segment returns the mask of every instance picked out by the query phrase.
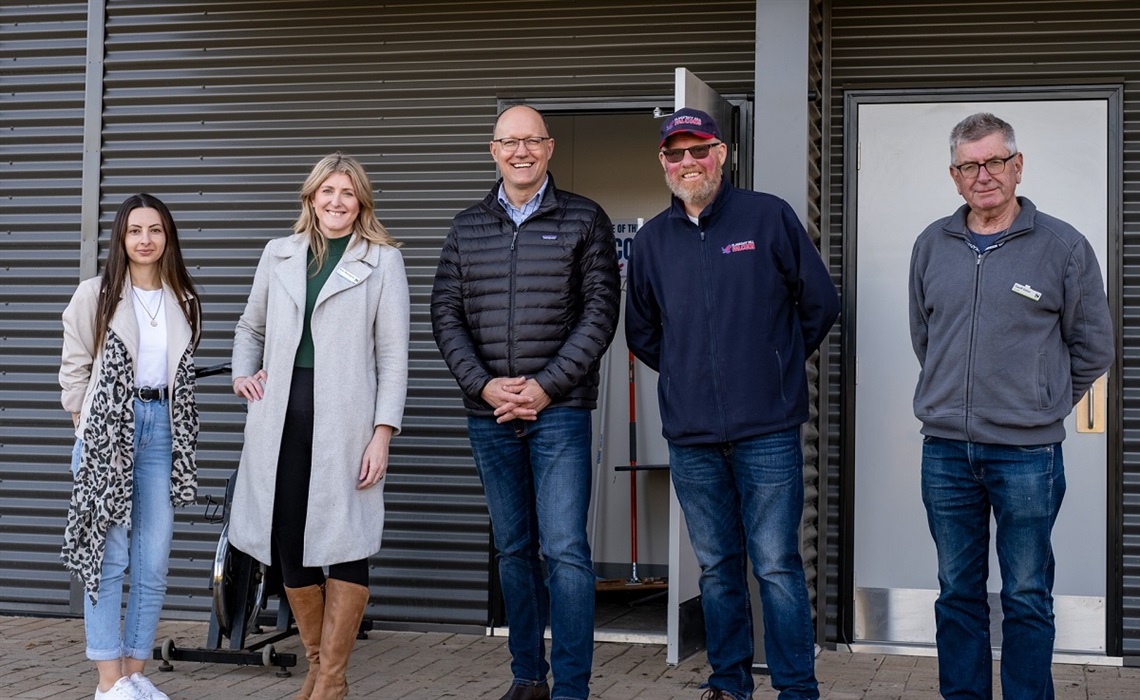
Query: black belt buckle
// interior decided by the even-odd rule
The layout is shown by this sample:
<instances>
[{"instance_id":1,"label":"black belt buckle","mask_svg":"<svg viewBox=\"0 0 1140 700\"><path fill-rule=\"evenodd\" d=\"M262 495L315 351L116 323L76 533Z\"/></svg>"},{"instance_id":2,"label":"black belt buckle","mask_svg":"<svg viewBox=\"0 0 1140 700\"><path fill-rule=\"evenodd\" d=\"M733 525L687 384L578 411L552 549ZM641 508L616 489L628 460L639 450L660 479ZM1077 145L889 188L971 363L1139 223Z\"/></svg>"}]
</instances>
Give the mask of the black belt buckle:
<instances>
[{"instance_id":1,"label":"black belt buckle","mask_svg":"<svg viewBox=\"0 0 1140 700\"><path fill-rule=\"evenodd\" d=\"M167 388L163 387L158 388L146 387L139 387L134 390L135 397L145 402L155 401L153 400L165 401L167 398Z\"/></svg>"}]
</instances>

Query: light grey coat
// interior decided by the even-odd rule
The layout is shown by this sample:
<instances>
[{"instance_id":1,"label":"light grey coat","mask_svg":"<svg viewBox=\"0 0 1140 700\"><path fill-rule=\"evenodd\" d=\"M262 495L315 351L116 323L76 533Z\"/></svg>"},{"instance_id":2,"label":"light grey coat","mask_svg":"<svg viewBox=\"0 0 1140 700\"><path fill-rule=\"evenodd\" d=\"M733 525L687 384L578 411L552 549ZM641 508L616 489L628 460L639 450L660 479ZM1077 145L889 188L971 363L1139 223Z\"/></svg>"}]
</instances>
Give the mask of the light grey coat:
<instances>
[{"instance_id":1,"label":"light grey coat","mask_svg":"<svg viewBox=\"0 0 1140 700\"><path fill-rule=\"evenodd\" d=\"M356 489L362 458L376 425L388 425L400 431L406 394L409 332L409 293L401 254L394 248L358 241L352 242L318 296L310 319L315 351L313 460L303 558L303 566L316 567L366 558L380 549L384 517L383 480L365 491ZM264 367L267 377L262 400L249 403L245 437L229 519L229 542L263 563L271 563L270 541L277 466L295 356L302 334L306 293L308 236L295 235L268 242L259 262L247 305L236 327L232 361L233 377L251 376Z\"/></svg>"}]
</instances>

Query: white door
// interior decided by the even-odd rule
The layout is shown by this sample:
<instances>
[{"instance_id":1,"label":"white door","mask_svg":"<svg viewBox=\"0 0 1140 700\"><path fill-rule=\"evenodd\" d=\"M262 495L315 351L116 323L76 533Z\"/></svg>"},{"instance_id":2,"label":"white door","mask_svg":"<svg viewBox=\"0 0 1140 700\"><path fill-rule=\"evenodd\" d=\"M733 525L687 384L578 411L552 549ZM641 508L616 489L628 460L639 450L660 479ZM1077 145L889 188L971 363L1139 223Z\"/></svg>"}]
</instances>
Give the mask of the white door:
<instances>
[{"instance_id":1,"label":"white door","mask_svg":"<svg viewBox=\"0 0 1140 700\"><path fill-rule=\"evenodd\" d=\"M700 569L691 547L684 516L670 480L669 562L668 616L667 625L667 663L676 664L695 650L703 647L704 638L694 637L703 631L703 627L683 624L687 620L686 609L698 606ZM680 67L675 70L675 96L674 111L686 107L699 109L711 115L717 123L732 154L733 107L727 100L685 68ZM656 386L656 373L639 364L638 371L648 386ZM731 165L726 161L726 171Z\"/></svg>"},{"instance_id":2,"label":"white door","mask_svg":"<svg viewBox=\"0 0 1140 700\"><path fill-rule=\"evenodd\" d=\"M854 517L855 635L857 642L888 646L933 644L937 563L920 494L921 427L911 408L919 367L909 341L907 276L912 242L929 223L952 212L963 203L948 174L950 129L962 118L978 111L990 111L1014 125L1018 149L1024 153L1024 177L1017 194L1029 197L1042 210L1072 224L1091 241L1107 281L1108 189L1108 103L1101 99L1080 100L861 104L858 108L856 251L856 343ZM1055 604L1057 624L1056 652L1104 653L1106 633L1107 442L1105 432L1077 432L1072 414L1067 420L1063 449L1068 489L1053 535L1056 560ZM1000 575L991 545L989 589L994 620L1000 620ZM1000 643L1000 627L993 627L995 645Z\"/></svg>"}]
</instances>

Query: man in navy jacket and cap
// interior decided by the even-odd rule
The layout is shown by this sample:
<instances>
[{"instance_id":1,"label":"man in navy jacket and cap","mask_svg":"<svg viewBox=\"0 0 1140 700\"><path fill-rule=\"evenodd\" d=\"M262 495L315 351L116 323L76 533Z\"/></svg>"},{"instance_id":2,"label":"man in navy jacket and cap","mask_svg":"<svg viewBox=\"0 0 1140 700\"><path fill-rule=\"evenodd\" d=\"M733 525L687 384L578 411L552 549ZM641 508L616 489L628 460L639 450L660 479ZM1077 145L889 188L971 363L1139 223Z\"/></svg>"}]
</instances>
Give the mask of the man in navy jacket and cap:
<instances>
[{"instance_id":1,"label":"man in navy jacket and cap","mask_svg":"<svg viewBox=\"0 0 1140 700\"><path fill-rule=\"evenodd\" d=\"M776 196L734 188L721 177L728 149L713 118L700 110L682 108L664 121L659 157L673 195L671 206L640 229L628 267L626 327L628 346L646 365L659 372L658 392L664 435L669 445L672 478L702 573L700 579L708 658L713 670L705 698L743 700L752 697L753 632L747 580L748 556L760 585L768 666L780 699L820 697L814 672L814 632L799 543L804 494L800 427L810 417L805 361L822 343L839 313L838 296L825 265L790 206Z\"/></svg>"}]
</instances>

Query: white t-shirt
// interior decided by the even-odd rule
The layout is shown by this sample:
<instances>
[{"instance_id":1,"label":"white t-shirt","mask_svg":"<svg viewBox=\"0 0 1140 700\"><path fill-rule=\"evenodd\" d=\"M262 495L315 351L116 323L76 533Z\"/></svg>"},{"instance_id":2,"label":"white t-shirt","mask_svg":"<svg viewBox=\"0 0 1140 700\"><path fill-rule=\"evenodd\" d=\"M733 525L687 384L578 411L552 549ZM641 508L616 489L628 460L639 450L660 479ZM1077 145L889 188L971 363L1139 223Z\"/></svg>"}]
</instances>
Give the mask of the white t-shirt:
<instances>
[{"instance_id":1,"label":"white t-shirt","mask_svg":"<svg viewBox=\"0 0 1140 700\"><path fill-rule=\"evenodd\" d=\"M145 290L133 286L135 314L140 332L140 341L138 350L135 383L137 387L161 388L168 386L166 303L163 289Z\"/></svg>"}]
</instances>

